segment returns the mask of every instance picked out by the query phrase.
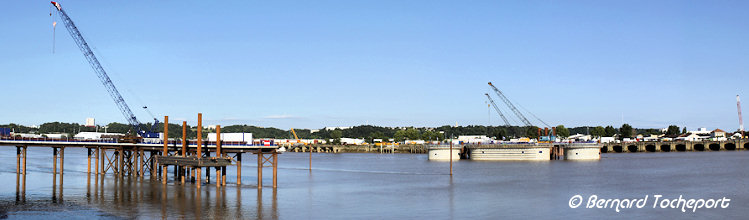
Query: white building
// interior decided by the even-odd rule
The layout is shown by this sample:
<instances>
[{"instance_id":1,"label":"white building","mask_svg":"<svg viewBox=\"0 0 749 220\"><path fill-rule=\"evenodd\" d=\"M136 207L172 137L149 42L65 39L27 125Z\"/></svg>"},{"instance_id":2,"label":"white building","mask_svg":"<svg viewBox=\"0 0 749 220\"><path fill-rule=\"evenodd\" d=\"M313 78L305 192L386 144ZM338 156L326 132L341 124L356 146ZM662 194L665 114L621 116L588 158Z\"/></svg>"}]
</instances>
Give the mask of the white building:
<instances>
[{"instance_id":1,"label":"white building","mask_svg":"<svg viewBox=\"0 0 749 220\"><path fill-rule=\"evenodd\" d=\"M568 141L577 142L585 142L593 140L591 135L578 134L574 134L576 135L572 135L567 138Z\"/></svg>"},{"instance_id":2,"label":"white building","mask_svg":"<svg viewBox=\"0 0 749 220\"><path fill-rule=\"evenodd\" d=\"M221 133L221 140L227 142L225 141L234 142L240 142L253 143L253 138L252 133ZM207 141L216 141L217 137L216 133L209 133L207 137Z\"/></svg>"},{"instance_id":3,"label":"white building","mask_svg":"<svg viewBox=\"0 0 749 220\"><path fill-rule=\"evenodd\" d=\"M405 139L404 144L421 145L425 144L426 142L423 140L406 140Z\"/></svg>"},{"instance_id":4,"label":"white building","mask_svg":"<svg viewBox=\"0 0 749 220\"><path fill-rule=\"evenodd\" d=\"M727 141L726 132L720 129L714 129L710 134L710 140L715 141Z\"/></svg>"},{"instance_id":5,"label":"white building","mask_svg":"<svg viewBox=\"0 0 749 220\"><path fill-rule=\"evenodd\" d=\"M111 138L114 137L120 136L124 136L124 134L116 133L110 133L92 132L80 132L73 137L76 139L89 140L93 140L102 139L102 136Z\"/></svg>"},{"instance_id":6,"label":"white building","mask_svg":"<svg viewBox=\"0 0 749 220\"><path fill-rule=\"evenodd\" d=\"M688 133L699 134L697 135L702 134L709 134L712 132L706 129L708 128L702 127L702 128L698 128L698 130L696 131L688 131Z\"/></svg>"},{"instance_id":7,"label":"white building","mask_svg":"<svg viewBox=\"0 0 749 220\"><path fill-rule=\"evenodd\" d=\"M341 144L346 145L360 145L364 144L364 139L346 138L340 138L340 140Z\"/></svg>"},{"instance_id":8,"label":"white building","mask_svg":"<svg viewBox=\"0 0 749 220\"><path fill-rule=\"evenodd\" d=\"M492 139L488 137L485 135L461 135L460 137L459 135L457 140L463 143L464 144L488 144L492 142Z\"/></svg>"},{"instance_id":9,"label":"white building","mask_svg":"<svg viewBox=\"0 0 749 220\"><path fill-rule=\"evenodd\" d=\"M616 141L615 137L600 137L600 142L603 143L611 143Z\"/></svg>"}]
</instances>

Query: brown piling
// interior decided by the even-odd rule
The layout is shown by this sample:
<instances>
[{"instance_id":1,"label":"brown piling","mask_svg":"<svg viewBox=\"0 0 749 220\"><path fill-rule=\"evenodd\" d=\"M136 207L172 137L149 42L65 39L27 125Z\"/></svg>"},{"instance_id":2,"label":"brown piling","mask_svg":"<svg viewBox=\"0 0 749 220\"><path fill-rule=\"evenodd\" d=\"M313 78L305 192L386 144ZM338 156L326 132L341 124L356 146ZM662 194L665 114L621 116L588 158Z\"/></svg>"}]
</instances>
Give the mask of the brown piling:
<instances>
[{"instance_id":1,"label":"brown piling","mask_svg":"<svg viewBox=\"0 0 749 220\"><path fill-rule=\"evenodd\" d=\"M163 131L164 129L163 138L163 151L162 153L164 157L168 156L168 120L168 116L164 116L164 126ZM166 184L167 181L168 167L163 165L162 184Z\"/></svg>"},{"instance_id":2,"label":"brown piling","mask_svg":"<svg viewBox=\"0 0 749 220\"><path fill-rule=\"evenodd\" d=\"M221 151L221 127L222 126L218 125L216 127L216 157L220 157L222 156Z\"/></svg>"},{"instance_id":3,"label":"brown piling","mask_svg":"<svg viewBox=\"0 0 749 220\"><path fill-rule=\"evenodd\" d=\"M65 147L64 146L60 148L60 174L61 184L62 182L62 176L64 173L64 151Z\"/></svg>"},{"instance_id":4,"label":"brown piling","mask_svg":"<svg viewBox=\"0 0 749 220\"><path fill-rule=\"evenodd\" d=\"M21 147L17 146L16 145L17 150L16 154L17 153L16 157L17 161L16 166L16 174L20 174L20 170L21 164L20 160L21 158Z\"/></svg>"},{"instance_id":5,"label":"brown piling","mask_svg":"<svg viewBox=\"0 0 749 220\"><path fill-rule=\"evenodd\" d=\"M58 157L58 148L54 148L53 146L53 175L57 175L57 171Z\"/></svg>"},{"instance_id":6,"label":"brown piling","mask_svg":"<svg viewBox=\"0 0 749 220\"><path fill-rule=\"evenodd\" d=\"M241 185L241 177L242 159L242 153L237 153L237 184L240 185Z\"/></svg>"},{"instance_id":7,"label":"brown piling","mask_svg":"<svg viewBox=\"0 0 749 220\"><path fill-rule=\"evenodd\" d=\"M257 181L258 187L259 189L262 188L262 176L263 160L263 156L262 149L258 149L258 167L257 176L258 180Z\"/></svg>"},{"instance_id":8,"label":"brown piling","mask_svg":"<svg viewBox=\"0 0 749 220\"><path fill-rule=\"evenodd\" d=\"M118 171L117 173L118 177L123 177L124 165L124 160L123 162L124 155L124 151L122 147L120 147L117 151L117 159Z\"/></svg>"},{"instance_id":9,"label":"brown piling","mask_svg":"<svg viewBox=\"0 0 749 220\"><path fill-rule=\"evenodd\" d=\"M100 147L97 147L95 153L95 174L98 175L99 173L99 160L100 154L101 150L100 152Z\"/></svg>"},{"instance_id":10,"label":"brown piling","mask_svg":"<svg viewBox=\"0 0 749 220\"><path fill-rule=\"evenodd\" d=\"M197 132L197 149L196 153L197 157L202 157L202 113L198 113ZM197 187L200 188L201 184L202 184L201 179L201 170L199 166L196 170L197 171L196 178Z\"/></svg>"},{"instance_id":11,"label":"brown piling","mask_svg":"<svg viewBox=\"0 0 749 220\"><path fill-rule=\"evenodd\" d=\"M23 146L23 172L24 178L26 177L25 176L27 172L26 173L27 155L27 146ZM25 179L24 180L24 186L25 184Z\"/></svg>"},{"instance_id":12,"label":"brown piling","mask_svg":"<svg viewBox=\"0 0 749 220\"><path fill-rule=\"evenodd\" d=\"M277 155L278 155L276 150L274 150L272 155L273 159L273 181L273 188L276 188L277 186L277 164L278 166L277 159Z\"/></svg>"},{"instance_id":13,"label":"brown piling","mask_svg":"<svg viewBox=\"0 0 749 220\"><path fill-rule=\"evenodd\" d=\"M187 126L186 121L183 121L182 128L183 128L182 135L182 149L181 156L185 157L186 155L186 151L188 143L186 138L187 132Z\"/></svg>"},{"instance_id":14,"label":"brown piling","mask_svg":"<svg viewBox=\"0 0 749 220\"><path fill-rule=\"evenodd\" d=\"M87 148L87 175L90 175L91 166L91 162L92 150L91 148Z\"/></svg>"},{"instance_id":15,"label":"brown piling","mask_svg":"<svg viewBox=\"0 0 749 220\"><path fill-rule=\"evenodd\" d=\"M222 173L221 177L222 177L221 181L223 186L227 185L226 184L226 168L224 165L222 168L221 166Z\"/></svg>"}]
</instances>

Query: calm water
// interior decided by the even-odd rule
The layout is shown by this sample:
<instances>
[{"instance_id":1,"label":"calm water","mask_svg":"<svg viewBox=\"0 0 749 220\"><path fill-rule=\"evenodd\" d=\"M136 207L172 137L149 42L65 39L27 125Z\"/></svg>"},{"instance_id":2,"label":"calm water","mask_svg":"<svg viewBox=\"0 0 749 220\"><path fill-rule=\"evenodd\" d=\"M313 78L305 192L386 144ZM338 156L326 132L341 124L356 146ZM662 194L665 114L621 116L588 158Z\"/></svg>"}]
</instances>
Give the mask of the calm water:
<instances>
[{"instance_id":1,"label":"calm water","mask_svg":"<svg viewBox=\"0 0 749 220\"><path fill-rule=\"evenodd\" d=\"M286 153L279 156L279 186L275 191L271 186L271 167L265 170L265 188L257 190L255 155L244 154L243 185L237 187L234 167L229 168L226 187L219 188L207 184L198 191L191 183L184 186L170 182L166 186L148 179L125 178L120 181L110 175L104 178L86 177L86 150L70 148L65 151L65 173L63 187L55 186L52 179L52 149L30 147L27 181L24 187L23 177L15 174L15 147L0 147L0 214L13 218L47 219L52 218L78 219L103 218L206 218L229 219L433 219L560 218L675 218L688 217L711 218L746 218L749 214L749 197L748 180L749 151L607 154L598 162L551 161L547 162L485 162L459 161L454 164L454 177L449 177L449 163L428 161L425 155L403 154L313 154L313 172L307 171L307 153ZM571 197L579 194L586 198L593 194L605 198L641 198L647 195L659 194L672 198L682 195L686 198L705 199L726 197L732 199L728 209L703 209L684 213L677 209L625 209L618 213L613 209L571 209L568 204Z\"/></svg>"}]
</instances>

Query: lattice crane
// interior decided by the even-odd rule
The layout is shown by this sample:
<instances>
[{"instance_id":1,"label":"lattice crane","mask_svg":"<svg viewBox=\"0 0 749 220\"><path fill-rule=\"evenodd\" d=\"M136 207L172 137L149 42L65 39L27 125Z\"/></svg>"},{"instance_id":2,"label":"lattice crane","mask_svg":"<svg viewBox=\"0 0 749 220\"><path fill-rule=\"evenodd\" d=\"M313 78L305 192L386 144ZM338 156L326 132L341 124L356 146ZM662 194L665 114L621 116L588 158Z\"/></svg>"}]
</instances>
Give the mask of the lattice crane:
<instances>
[{"instance_id":1,"label":"lattice crane","mask_svg":"<svg viewBox=\"0 0 749 220\"><path fill-rule=\"evenodd\" d=\"M509 128L510 124L509 121L507 119L498 107L494 101L489 95L488 93L485 93L486 96L496 111L504 121L505 122L505 126L508 126Z\"/></svg>"},{"instance_id":2,"label":"lattice crane","mask_svg":"<svg viewBox=\"0 0 749 220\"><path fill-rule=\"evenodd\" d=\"M143 126L133 113L105 71L83 37L74 23L62 8L59 3L52 1L51 4L56 8L61 19L73 39L89 63L96 73L101 82L107 90L109 94L122 113L134 130L140 137L147 138L158 138L160 134L152 132L159 123L158 119L154 118L155 121L150 130L146 131L140 127Z\"/></svg>"},{"instance_id":3,"label":"lattice crane","mask_svg":"<svg viewBox=\"0 0 749 220\"><path fill-rule=\"evenodd\" d=\"M532 125L528 119L513 105L507 97L490 82L488 84L502 100L524 124L526 126L532 126Z\"/></svg>"}]
</instances>

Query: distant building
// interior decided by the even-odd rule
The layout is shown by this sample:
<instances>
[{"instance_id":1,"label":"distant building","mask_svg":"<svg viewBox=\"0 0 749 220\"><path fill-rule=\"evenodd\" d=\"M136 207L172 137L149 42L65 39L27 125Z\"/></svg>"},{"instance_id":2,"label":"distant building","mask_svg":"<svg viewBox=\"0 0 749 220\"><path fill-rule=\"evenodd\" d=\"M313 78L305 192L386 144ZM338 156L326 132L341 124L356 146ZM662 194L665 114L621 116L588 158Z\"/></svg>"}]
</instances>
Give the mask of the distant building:
<instances>
[{"instance_id":1,"label":"distant building","mask_svg":"<svg viewBox=\"0 0 749 220\"><path fill-rule=\"evenodd\" d=\"M86 121L85 126L88 127L96 127L95 123L95 119L93 118L86 118Z\"/></svg>"},{"instance_id":2,"label":"distant building","mask_svg":"<svg viewBox=\"0 0 749 220\"><path fill-rule=\"evenodd\" d=\"M236 142L240 142L253 143L253 138L252 133L221 133L221 140L223 141ZM217 137L216 133L209 133L207 136L207 141L217 141Z\"/></svg>"},{"instance_id":3,"label":"distant building","mask_svg":"<svg viewBox=\"0 0 749 220\"><path fill-rule=\"evenodd\" d=\"M124 136L124 134L116 133L110 133L90 132L80 132L74 136L75 139L88 140L96 140L104 138L115 138L120 136Z\"/></svg>"},{"instance_id":4,"label":"distant building","mask_svg":"<svg viewBox=\"0 0 749 220\"><path fill-rule=\"evenodd\" d=\"M364 144L364 139L346 138L340 138L340 140L341 144L346 145L360 145Z\"/></svg>"},{"instance_id":5,"label":"distant building","mask_svg":"<svg viewBox=\"0 0 749 220\"><path fill-rule=\"evenodd\" d=\"M567 138L569 140L567 141L578 142L585 142L593 140L591 135L575 134L576 135L572 135Z\"/></svg>"},{"instance_id":6,"label":"distant building","mask_svg":"<svg viewBox=\"0 0 749 220\"><path fill-rule=\"evenodd\" d=\"M488 137L485 135L462 135L460 136L456 139L464 144L487 144L492 142L492 139Z\"/></svg>"},{"instance_id":7,"label":"distant building","mask_svg":"<svg viewBox=\"0 0 749 220\"><path fill-rule=\"evenodd\" d=\"M600 137L600 142L603 143L609 143L614 142L616 141L615 137Z\"/></svg>"},{"instance_id":8,"label":"distant building","mask_svg":"<svg viewBox=\"0 0 749 220\"><path fill-rule=\"evenodd\" d=\"M698 130L696 131L689 131L686 133L700 134L709 134L712 132L706 129L708 128L702 127L702 128L698 128Z\"/></svg>"},{"instance_id":9,"label":"distant building","mask_svg":"<svg viewBox=\"0 0 749 220\"><path fill-rule=\"evenodd\" d=\"M720 129L714 129L710 134L710 139L714 141L723 141L727 140L726 133L726 132Z\"/></svg>"},{"instance_id":10,"label":"distant building","mask_svg":"<svg viewBox=\"0 0 749 220\"><path fill-rule=\"evenodd\" d=\"M339 129L341 130L353 128L349 126L347 127L325 127L324 129L328 131Z\"/></svg>"}]
</instances>

